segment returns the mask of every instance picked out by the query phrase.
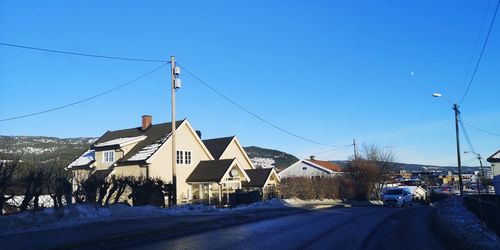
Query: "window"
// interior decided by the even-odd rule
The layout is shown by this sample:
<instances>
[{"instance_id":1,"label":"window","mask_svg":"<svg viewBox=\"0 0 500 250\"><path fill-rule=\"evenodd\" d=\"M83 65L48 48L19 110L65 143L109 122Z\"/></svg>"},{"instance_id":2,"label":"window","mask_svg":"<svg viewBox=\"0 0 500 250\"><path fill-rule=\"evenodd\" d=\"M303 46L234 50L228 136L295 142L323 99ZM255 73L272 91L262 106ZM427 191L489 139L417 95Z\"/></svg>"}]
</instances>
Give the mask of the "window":
<instances>
[{"instance_id":1,"label":"window","mask_svg":"<svg viewBox=\"0 0 500 250\"><path fill-rule=\"evenodd\" d=\"M307 168L308 167L304 166L303 165L302 170L307 170Z\"/></svg>"},{"instance_id":2,"label":"window","mask_svg":"<svg viewBox=\"0 0 500 250\"><path fill-rule=\"evenodd\" d=\"M183 151L177 151L177 161L176 159L177 164L183 164Z\"/></svg>"},{"instance_id":3,"label":"window","mask_svg":"<svg viewBox=\"0 0 500 250\"><path fill-rule=\"evenodd\" d=\"M191 164L191 151L186 151L184 152L185 154L185 161L184 159L185 164Z\"/></svg>"},{"instance_id":4,"label":"window","mask_svg":"<svg viewBox=\"0 0 500 250\"><path fill-rule=\"evenodd\" d=\"M104 151L103 154L103 162L113 162L114 160L114 151Z\"/></svg>"}]
</instances>

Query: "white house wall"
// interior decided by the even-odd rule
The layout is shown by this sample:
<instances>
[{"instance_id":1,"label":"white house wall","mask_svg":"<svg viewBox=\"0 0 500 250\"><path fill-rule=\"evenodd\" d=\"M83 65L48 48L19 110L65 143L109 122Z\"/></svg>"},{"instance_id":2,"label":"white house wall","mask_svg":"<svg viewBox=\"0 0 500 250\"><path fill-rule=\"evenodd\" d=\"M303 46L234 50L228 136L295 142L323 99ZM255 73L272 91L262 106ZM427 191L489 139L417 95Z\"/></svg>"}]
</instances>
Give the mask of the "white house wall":
<instances>
[{"instance_id":1,"label":"white house wall","mask_svg":"<svg viewBox=\"0 0 500 250\"><path fill-rule=\"evenodd\" d=\"M231 159L236 158L237 163L244 169L248 170L249 169L253 169L253 166L251 162L244 154L245 154L237 144L235 139L233 139L221 156L220 159Z\"/></svg>"},{"instance_id":2,"label":"white house wall","mask_svg":"<svg viewBox=\"0 0 500 250\"><path fill-rule=\"evenodd\" d=\"M307 164L302 161L301 161L292 165L284 170L278 174L280 178L297 177L304 177L321 176L325 176L330 174L326 171L314 166ZM302 168L305 167L305 170Z\"/></svg>"}]
</instances>

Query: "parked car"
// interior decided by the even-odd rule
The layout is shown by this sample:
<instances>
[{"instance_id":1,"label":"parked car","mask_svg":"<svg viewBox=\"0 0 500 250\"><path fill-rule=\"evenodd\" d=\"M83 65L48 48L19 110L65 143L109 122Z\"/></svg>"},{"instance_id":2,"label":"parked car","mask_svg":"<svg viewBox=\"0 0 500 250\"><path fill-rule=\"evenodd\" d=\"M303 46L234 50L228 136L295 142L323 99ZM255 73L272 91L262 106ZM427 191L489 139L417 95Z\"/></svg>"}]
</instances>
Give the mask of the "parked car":
<instances>
[{"instance_id":1,"label":"parked car","mask_svg":"<svg viewBox=\"0 0 500 250\"><path fill-rule=\"evenodd\" d=\"M399 206L403 207L407 205L412 206L413 203L411 191L407 188L391 188L386 190L383 196L383 202L384 206Z\"/></svg>"}]
</instances>

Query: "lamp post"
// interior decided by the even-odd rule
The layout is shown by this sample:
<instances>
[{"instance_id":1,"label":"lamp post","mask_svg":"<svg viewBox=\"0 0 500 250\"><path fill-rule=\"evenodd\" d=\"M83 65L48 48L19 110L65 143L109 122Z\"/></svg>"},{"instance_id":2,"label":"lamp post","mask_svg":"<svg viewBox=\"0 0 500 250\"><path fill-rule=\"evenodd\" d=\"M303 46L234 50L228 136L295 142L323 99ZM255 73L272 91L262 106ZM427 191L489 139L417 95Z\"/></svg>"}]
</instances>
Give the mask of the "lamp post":
<instances>
[{"instance_id":1,"label":"lamp post","mask_svg":"<svg viewBox=\"0 0 500 250\"><path fill-rule=\"evenodd\" d=\"M461 161L459 135L459 123L458 125L459 118L459 114L460 112L457 104L456 103L452 103L448 98L441 96L443 95L439 93L435 93L431 96L436 97L442 97L446 100L451 104L452 104L452 109L454 110L455 118L455 127L456 137L457 157L457 162L459 178L459 184L460 196L463 196L463 184L461 170Z\"/></svg>"}]
</instances>

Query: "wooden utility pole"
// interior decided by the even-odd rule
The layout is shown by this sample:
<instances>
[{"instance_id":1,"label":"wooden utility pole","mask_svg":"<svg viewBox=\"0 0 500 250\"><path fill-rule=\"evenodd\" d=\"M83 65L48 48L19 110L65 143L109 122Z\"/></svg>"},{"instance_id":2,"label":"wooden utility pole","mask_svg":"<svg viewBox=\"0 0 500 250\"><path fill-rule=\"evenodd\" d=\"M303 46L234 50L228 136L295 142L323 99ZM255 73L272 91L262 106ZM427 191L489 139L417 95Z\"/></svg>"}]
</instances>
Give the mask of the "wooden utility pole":
<instances>
[{"instance_id":1,"label":"wooden utility pole","mask_svg":"<svg viewBox=\"0 0 500 250\"><path fill-rule=\"evenodd\" d=\"M353 139L353 143L354 155L354 159L357 164L357 154L356 143L355 139Z\"/></svg>"},{"instance_id":2,"label":"wooden utility pole","mask_svg":"<svg viewBox=\"0 0 500 250\"><path fill-rule=\"evenodd\" d=\"M175 97L175 77L176 79L175 72L175 57L171 56L171 105L172 123L171 121L172 126L171 130L172 146L172 201L171 203L174 207L177 203L177 190L176 169L176 159L177 161L176 152L176 136L175 129L176 131Z\"/></svg>"},{"instance_id":3,"label":"wooden utility pole","mask_svg":"<svg viewBox=\"0 0 500 250\"><path fill-rule=\"evenodd\" d=\"M463 196L463 184L461 170L461 154L460 150L459 131L459 109L457 104L455 104L453 105L453 109L455 112L455 117L456 137L457 157L459 180L459 184L460 196Z\"/></svg>"}]
</instances>

